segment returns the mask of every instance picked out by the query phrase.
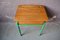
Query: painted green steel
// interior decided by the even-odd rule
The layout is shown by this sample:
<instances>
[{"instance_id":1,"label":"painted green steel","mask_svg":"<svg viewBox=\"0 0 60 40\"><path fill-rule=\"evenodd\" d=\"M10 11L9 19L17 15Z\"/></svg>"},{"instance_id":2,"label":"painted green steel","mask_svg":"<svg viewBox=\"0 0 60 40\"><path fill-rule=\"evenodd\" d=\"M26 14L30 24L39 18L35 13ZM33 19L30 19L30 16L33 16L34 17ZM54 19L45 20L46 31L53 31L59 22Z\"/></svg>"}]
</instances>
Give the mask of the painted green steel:
<instances>
[{"instance_id":1,"label":"painted green steel","mask_svg":"<svg viewBox=\"0 0 60 40\"><path fill-rule=\"evenodd\" d=\"M40 31L40 35L44 29L44 28L46 24L46 23L45 21L42 25L42 27Z\"/></svg>"},{"instance_id":2,"label":"painted green steel","mask_svg":"<svg viewBox=\"0 0 60 40\"><path fill-rule=\"evenodd\" d=\"M18 21L17 23L18 29L21 36L22 36L20 27Z\"/></svg>"},{"instance_id":3,"label":"painted green steel","mask_svg":"<svg viewBox=\"0 0 60 40\"><path fill-rule=\"evenodd\" d=\"M25 26L23 27L28 26L39 26L39 27L43 24L19 24L19 26ZM17 23L16 21L16 26L18 26Z\"/></svg>"},{"instance_id":4,"label":"painted green steel","mask_svg":"<svg viewBox=\"0 0 60 40\"><path fill-rule=\"evenodd\" d=\"M42 25L39 24L20 24L20 26L25 26L23 27L30 26L38 26L38 27Z\"/></svg>"},{"instance_id":5,"label":"painted green steel","mask_svg":"<svg viewBox=\"0 0 60 40\"><path fill-rule=\"evenodd\" d=\"M46 24L46 22L45 22L42 24L19 24L17 21L16 24L18 27L19 32L21 36L22 36L20 27L18 26L40 26L38 27L42 26L41 30L40 31L40 35L42 33Z\"/></svg>"}]
</instances>

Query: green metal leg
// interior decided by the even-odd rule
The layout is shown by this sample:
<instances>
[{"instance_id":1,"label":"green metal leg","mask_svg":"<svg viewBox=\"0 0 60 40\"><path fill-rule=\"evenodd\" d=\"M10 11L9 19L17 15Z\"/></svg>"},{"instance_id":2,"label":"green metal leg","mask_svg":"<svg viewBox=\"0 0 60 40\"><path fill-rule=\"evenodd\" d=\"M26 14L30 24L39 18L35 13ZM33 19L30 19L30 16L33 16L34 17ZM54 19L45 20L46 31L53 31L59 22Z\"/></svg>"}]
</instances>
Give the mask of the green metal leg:
<instances>
[{"instance_id":1,"label":"green metal leg","mask_svg":"<svg viewBox=\"0 0 60 40\"><path fill-rule=\"evenodd\" d=\"M21 36L22 36L21 31L19 24L19 22L17 22L18 29Z\"/></svg>"},{"instance_id":2,"label":"green metal leg","mask_svg":"<svg viewBox=\"0 0 60 40\"><path fill-rule=\"evenodd\" d=\"M40 31L40 35L41 35L43 31L46 24L46 23L45 21L42 25L42 27Z\"/></svg>"}]
</instances>

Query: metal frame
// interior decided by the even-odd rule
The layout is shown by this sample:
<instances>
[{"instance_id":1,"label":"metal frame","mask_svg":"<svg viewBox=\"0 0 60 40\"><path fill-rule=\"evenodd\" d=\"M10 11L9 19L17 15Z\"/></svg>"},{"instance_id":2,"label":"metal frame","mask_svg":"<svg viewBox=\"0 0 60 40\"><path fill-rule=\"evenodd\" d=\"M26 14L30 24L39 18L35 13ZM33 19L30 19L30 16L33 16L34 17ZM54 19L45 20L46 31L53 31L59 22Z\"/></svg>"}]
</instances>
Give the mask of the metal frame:
<instances>
[{"instance_id":1,"label":"metal frame","mask_svg":"<svg viewBox=\"0 0 60 40\"><path fill-rule=\"evenodd\" d=\"M41 23L42 27L40 31L40 35L42 35L42 33L45 27L46 23L45 21L42 25ZM18 29L21 36L22 36L21 31L19 24L19 22L17 22Z\"/></svg>"},{"instance_id":2,"label":"metal frame","mask_svg":"<svg viewBox=\"0 0 60 40\"><path fill-rule=\"evenodd\" d=\"M46 23L45 21L42 25L42 27L40 31L40 35L42 35L42 33L45 27Z\"/></svg>"},{"instance_id":3,"label":"metal frame","mask_svg":"<svg viewBox=\"0 0 60 40\"><path fill-rule=\"evenodd\" d=\"M17 22L18 29L21 36L22 36L21 31L19 24L19 22Z\"/></svg>"}]
</instances>

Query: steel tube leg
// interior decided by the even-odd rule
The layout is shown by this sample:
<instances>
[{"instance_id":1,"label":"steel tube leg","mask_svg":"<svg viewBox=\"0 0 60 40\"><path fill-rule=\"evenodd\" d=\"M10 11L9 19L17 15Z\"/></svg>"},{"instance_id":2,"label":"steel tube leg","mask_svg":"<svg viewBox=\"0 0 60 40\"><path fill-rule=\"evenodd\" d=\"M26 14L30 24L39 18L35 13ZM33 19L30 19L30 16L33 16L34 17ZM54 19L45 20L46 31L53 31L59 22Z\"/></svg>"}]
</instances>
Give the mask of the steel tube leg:
<instances>
[{"instance_id":1,"label":"steel tube leg","mask_svg":"<svg viewBox=\"0 0 60 40\"><path fill-rule=\"evenodd\" d=\"M19 24L19 22L17 22L18 29L21 36L22 36L21 31Z\"/></svg>"},{"instance_id":2,"label":"steel tube leg","mask_svg":"<svg viewBox=\"0 0 60 40\"><path fill-rule=\"evenodd\" d=\"M46 23L45 21L42 25L42 27L40 31L40 35L42 35L42 33L46 24Z\"/></svg>"}]
</instances>

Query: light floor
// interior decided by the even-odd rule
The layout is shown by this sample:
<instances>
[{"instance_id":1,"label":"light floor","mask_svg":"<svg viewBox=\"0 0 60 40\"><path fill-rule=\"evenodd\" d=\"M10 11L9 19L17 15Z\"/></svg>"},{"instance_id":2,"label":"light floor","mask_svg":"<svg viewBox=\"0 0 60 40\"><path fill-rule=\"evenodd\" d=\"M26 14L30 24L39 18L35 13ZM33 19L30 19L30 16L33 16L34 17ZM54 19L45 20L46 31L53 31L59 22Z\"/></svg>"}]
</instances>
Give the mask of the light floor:
<instances>
[{"instance_id":1,"label":"light floor","mask_svg":"<svg viewBox=\"0 0 60 40\"><path fill-rule=\"evenodd\" d=\"M0 40L60 40L60 23L58 22L49 22L47 23L45 28L43 32L43 35L40 36L39 33L40 35L39 31L41 27L37 26L27 26L23 27L21 26L22 33L25 35L21 36L20 35L18 31L18 29L15 23L16 22L1 22L0 25Z\"/></svg>"}]
</instances>

